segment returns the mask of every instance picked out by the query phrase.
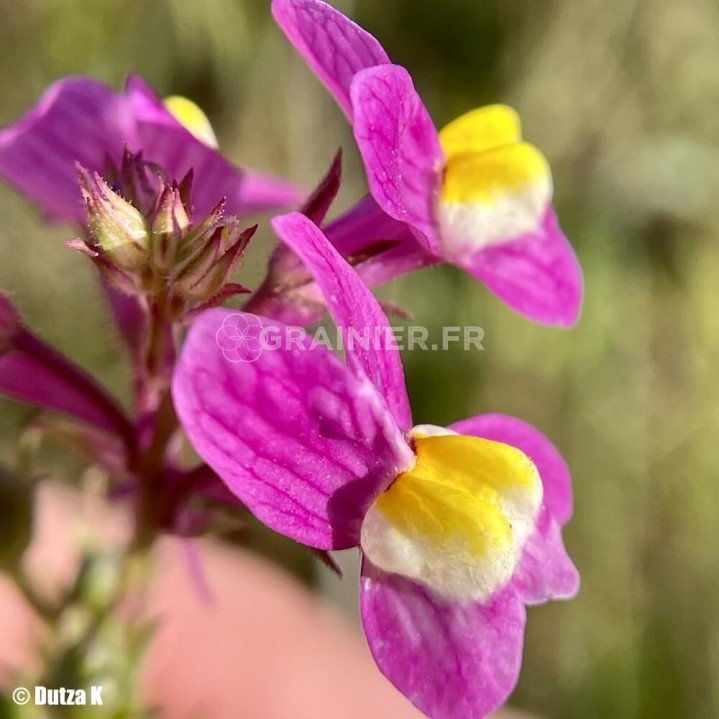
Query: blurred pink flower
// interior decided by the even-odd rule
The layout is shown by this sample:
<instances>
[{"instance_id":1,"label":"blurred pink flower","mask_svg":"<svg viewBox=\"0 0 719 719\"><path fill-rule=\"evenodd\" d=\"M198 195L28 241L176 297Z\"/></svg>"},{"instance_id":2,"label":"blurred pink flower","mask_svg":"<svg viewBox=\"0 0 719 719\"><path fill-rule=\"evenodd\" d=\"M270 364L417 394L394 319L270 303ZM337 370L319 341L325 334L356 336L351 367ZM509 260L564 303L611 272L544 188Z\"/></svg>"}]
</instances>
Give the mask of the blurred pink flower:
<instances>
[{"instance_id":1,"label":"blurred pink flower","mask_svg":"<svg viewBox=\"0 0 719 719\"><path fill-rule=\"evenodd\" d=\"M77 162L88 170L104 173L108 161L119 167L122 154L126 148L163 167L171 180L183 178L191 169L194 173L194 210L200 216L209 213L220 197L227 197L227 211L233 215L291 206L300 202L304 193L287 182L233 165L215 148L193 133L181 123L143 79L138 76L129 77L124 92L117 92L93 78L77 76L60 79L48 89L35 107L14 124L0 131L0 175L29 197L55 220L84 221L85 206L81 199L75 168Z\"/></svg>"}]
</instances>

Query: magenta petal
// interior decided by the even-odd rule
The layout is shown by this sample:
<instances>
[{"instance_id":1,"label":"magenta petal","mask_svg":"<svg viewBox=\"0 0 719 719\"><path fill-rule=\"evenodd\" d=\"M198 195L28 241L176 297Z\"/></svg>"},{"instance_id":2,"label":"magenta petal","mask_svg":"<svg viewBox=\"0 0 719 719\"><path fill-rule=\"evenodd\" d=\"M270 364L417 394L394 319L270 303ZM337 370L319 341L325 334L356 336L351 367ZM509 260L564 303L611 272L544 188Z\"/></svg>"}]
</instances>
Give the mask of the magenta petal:
<instances>
[{"instance_id":1,"label":"magenta petal","mask_svg":"<svg viewBox=\"0 0 719 719\"><path fill-rule=\"evenodd\" d=\"M566 552L561 534L561 528L545 508L541 512L535 532L526 542L518 565L510 585L525 604L539 604L551 599L570 599L578 593L580 582L579 573Z\"/></svg>"},{"instance_id":2,"label":"magenta petal","mask_svg":"<svg viewBox=\"0 0 719 719\"><path fill-rule=\"evenodd\" d=\"M366 69L357 74L351 85L354 132L364 163L371 193L382 209L394 219L407 223L417 231L418 239L435 253L439 251L434 211L440 187L444 156L435 127L406 70L395 64Z\"/></svg>"},{"instance_id":3,"label":"magenta petal","mask_svg":"<svg viewBox=\"0 0 719 719\"><path fill-rule=\"evenodd\" d=\"M437 256L425 250L412 238L407 238L380 254L375 255L355 265L355 270L365 284L370 287L378 286L397 278L426 267L439 263Z\"/></svg>"},{"instance_id":4,"label":"magenta petal","mask_svg":"<svg viewBox=\"0 0 719 719\"><path fill-rule=\"evenodd\" d=\"M343 331L346 355L351 366L360 368L386 400L400 428L407 431L412 425L411 411L407 394L401 357L389 322L375 297L315 224L299 212L274 218L272 225L278 235L303 261L314 277L337 324Z\"/></svg>"},{"instance_id":5,"label":"magenta petal","mask_svg":"<svg viewBox=\"0 0 719 719\"><path fill-rule=\"evenodd\" d=\"M518 239L484 248L469 258L446 258L463 268L482 282L514 310L530 319L544 324L571 327L577 322L581 309L583 289L582 271L572 246L562 232L553 209L549 207L540 228L535 232Z\"/></svg>"},{"instance_id":6,"label":"magenta petal","mask_svg":"<svg viewBox=\"0 0 719 719\"><path fill-rule=\"evenodd\" d=\"M368 195L322 229L325 234L339 252L345 257L366 255L372 253L375 248L382 243L397 242L408 238L414 240L414 236L406 223L399 222L388 215L379 207L372 196Z\"/></svg>"},{"instance_id":7,"label":"magenta petal","mask_svg":"<svg viewBox=\"0 0 719 719\"><path fill-rule=\"evenodd\" d=\"M130 422L114 400L86 373L63 356L20 325L16 325L11 335L3 330L3 320L4 308L10 304L0 294L0 393L18 400L41 407L62 412L88 423L102 430L117 434L128 445L133 442L134 431Z\"/></svg>"},{"instance_id":8,"label":"magenta petal","mask_svg":"<svg viewBox=\"0 0 719 719\"><path fill-rule=\"evenodd\" d=\"M366 378L356 377L335 355L294 329L251 315L218 309L203 313L191 329L174 376L173 396L180 421L197 452L260 520L273 529L307 545L321 549L345 548L357 545L361 521L367 507L395 476L411 464L413 456L384 402ZM246 352L238 353L238 345L254 326L260 327L258 348L252 340Z\"/></svg>"},{"instance_id":9,"label":"magenta petal","mask_svg":"<svg viewBox=\"0 0 719 719\"><path fill-rule=\"evenodd\" d=\"M422 249L413 236L407 236L407 226L403 225L405 237L387 245L378 238L374 240L374 248L371 244L373 235L369 235L370 246L365 257L361 252L350 257L353 267L366 286L373 287L383 284L404 275L439 262L439 258ZM289 325L306 326L320 321L327 310L323 295L314 281L304 284L300 283L297 288L278 293L264 287L259 290L245 307L245 311L265 316ZM352 242L361 242L360 235L352 236L346 235L340 238ZM281 246L285 250L284 257L290 257L291 253L287 247ZM294 267L287 262L288 272L294 272ZM276 250L275 257L281 256Z\"/></svg>"},{"instance_id":10,"label":"magenta petal","mask_svg":"<svg viewBox=\"0 0 719 719\"><path fill-rule=\"evenodd\" d=\"M365 559L363 563L360 596L362 623L373 656L383 674L421 710L433 719L480 719L504 703L516 684L520 669L526 613L524 606L511 589L501 590L485 606L474 603L459 605L440 600L423 587L400 576L384 573Z\"/></svg>"},{"instance_id":11,"label":"magenta petal","mask_svg":"<svg viewBox=\"0 0 719 719\"><path fill-rule=\"evenodd\" d=\"M532 459L537 467L543 484L544 496L544 505L559 524L564 525L572 515L573 506L571 478L568 466L559 451L544 435L531 425L519 419L506 415L489 413L462 420L451 425L450 429L461 434L481 437L511 445L519 449Z\"/></svg>"},{"instance_id":12,"label":"magenta petal","mask_svg":"<svg viewBox=\"0 0 719 719\"><path fill-rule=\"evenodd\" d=\"M85 210L80 196L75 167L77 162L89 170L103 171L108 157L117 162L126 146L136 152L145 149L145 157L164 166L173 178L181 179L192 166L195 171L193 199L198 213L207 213L221 197L228 196L228 212L241 213L292 206L299 203L305 193L288 183L253 171L239 169L223 158L220 153L199 141L176 120L146 83L137 76L129 80L125 94L115 93L111 88L90 78L72 77L57 82L48 89L39 102L24 118L0 132L0 174L57 219L83 221Z\"/></svg>"},{"instance_id":13,"label":"magenta petal","mask_svg":"<svg viewBox=\"0 0 719 719\"><path fill-rule=\"evenodd\" d=\"M352 107L349 95L350 84L355 74L362 69L391 62L381 45L374 37L328 4L319 0L272 0L272 12L278 24L292 44L317 76L327 87L350 119L352 118Z\"/></svg>"},{"instance_id":14,"label":"magenta petal","mask_svg":"<svg viewBox=\"0 0 719 719\"><path fill-rule=\"evenodd\" d=\"M89 78L70 77L54 83L44 94L37 105L16 123L0 132L0 175L33 200L49 214L58 220L82 220L85 212L78 185L75 167L77 162L89 170L103 170L106 155L119 157L125 142L134 142L132 119L120 96L105 85Z\"/></svg>"},{"instance_id":15,"label":"magenta petal","mask_svg":"<svg viewBox=\"0 0 719 719\"><path fill-rule=\"evenodd\" d=\"M298 205L305 195L304 191L282 180L236 166L227 160L216 150L200 141L174 118L151 88L138 76L130 76L126 86L126 96L136 122L139 145L136 149L142 149L145 159L152 160L165 168L172 179L180 180L192 168L194 172L193 191L192 196L195 212L198 216L207 214L223 196L227 198L226 212L234 214L243 214Z\"/></svg>"},{"instance_id":16,"label":"magenta petal","mask_svg":"<svg viewBox=\"0 0 719 719\"><path fill-rule=\"evenodd\" d=\"M439 262L440 258L424 249L417 241L409 226L390 217L377 204L370 194L324 228L324 233L341 254L348 259L365 284L370 287L378 286L404 275Z\"/></svg>"}]
</instances>

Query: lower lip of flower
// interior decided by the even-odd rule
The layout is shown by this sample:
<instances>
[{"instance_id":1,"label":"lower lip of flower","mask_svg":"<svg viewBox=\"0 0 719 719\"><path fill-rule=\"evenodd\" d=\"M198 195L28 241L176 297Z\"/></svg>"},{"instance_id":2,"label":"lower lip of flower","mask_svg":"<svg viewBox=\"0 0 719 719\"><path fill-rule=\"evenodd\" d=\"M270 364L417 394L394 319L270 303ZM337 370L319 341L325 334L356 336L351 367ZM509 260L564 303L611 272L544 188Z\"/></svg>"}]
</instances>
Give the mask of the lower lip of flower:
<instances>
[{"instance_id":1,"label":"lower lip of flower","mask_svg":"<svg viewBox=\"0 0 719 719\"><path fill-rule=\"evenodd\" d=\"M388 489L380 495L367 512L361 529L361 547L368 559L379 568L418 581L449 601L484 601L511 579L522 546L533 529L542 502L542 487L536 468L529 458L514 447L485 439L451 434L426 436L416 433L413 437L417 460L414 467L398 476Z\"/></svg>"}]
</instances>

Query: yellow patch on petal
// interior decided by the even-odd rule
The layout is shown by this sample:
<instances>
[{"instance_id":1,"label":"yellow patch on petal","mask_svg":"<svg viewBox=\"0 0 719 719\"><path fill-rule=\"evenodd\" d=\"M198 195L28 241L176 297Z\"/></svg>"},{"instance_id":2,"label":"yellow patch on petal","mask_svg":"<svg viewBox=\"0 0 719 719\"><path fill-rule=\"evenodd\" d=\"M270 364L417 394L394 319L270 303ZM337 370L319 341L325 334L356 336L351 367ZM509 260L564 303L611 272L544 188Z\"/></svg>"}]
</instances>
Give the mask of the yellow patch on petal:
<instances>
[{"instance_id":1,"label":"yellow patch on petal","mask_svg":"<svg viewBox=\"0 0 719 719\"><path fill-rule=\"evenodd\" d=\"M412 469L400 475L369 509L362 524L361 546L370 561L383 570L400 574L425 584L444 597L459 601L484 600L510 580L523 544L533 529L542 500L542 486L535 466L527 456L512 446L484 439L453 434L428 436L421 431L415 438L416 464Z\"/></svg>"},{"instance_id":2,"label":"yellow patch on petal","mask_svg":"<svg viewBox=\"0 0 719 719\"><path fill-rule=\"evenodd\" d=\"M510 107L498 104L479 108L466 113L450 123L441 130L439 134L440 142L448 159L459 154L480 152L506 144L517 142L521 139L521 124L518 114Z\"/></svg>"},{"instance_id":3,"label":"yellow patch on petal","mask_svg":"<svg viewBox=\"0 0 719 719\"><path fill-rule=\"evenodd\" d=\"M214 148L218 148L218 142L211 124L208 118L199 106L195 103L187 98L180 96L171 96L164 99L164 104L167 110L187 129L198 139L207 145Z\"/></svg>"},{"instance_id":4,"label":"yellow patch on petal","mask_svg":"<svg viewBox=\"0 0 719 719\"><path fill-rule=\"evenodd\" d=\"M471 153L456 155L447 163L442 198L445 203L495 203L510 195L518 195L525 191L538 189L545 185L550 175L548 163L541 153L532 145L521 141L478 153Z\"/></svg>"},{"instance_id":5,"label":"yellow patch on petal","mask_svg":"<svg viewBox=\"0 0 719 719\"><path fill-rule=\"evenodd\" d=\"M466 153L453 156L446 165L443 188L439 202L438 216L442 240L446 248L456 255L475 251L489 245L513 239L537 229L551 200L552 190L551 173L546 159L534 146L523 142L515 142L477 153Z\"/></svg>"},{"instance_id":6,"label":"yellow patch on petal","mask_svg":"<svg viewBox=\"0 0 719 719\"><path fill-rule=\"evenodd\" d=\"M551 173L546 159L534 146L521 141L521 124L516 111L504 105L490 105L467 113L446 126L439 135L447 159L442 191L438 200L437 214L443 246L450 257L461 259L489 245L508 241L534 231L539 227L552 195Z\"/></svg>"}]
</instances>

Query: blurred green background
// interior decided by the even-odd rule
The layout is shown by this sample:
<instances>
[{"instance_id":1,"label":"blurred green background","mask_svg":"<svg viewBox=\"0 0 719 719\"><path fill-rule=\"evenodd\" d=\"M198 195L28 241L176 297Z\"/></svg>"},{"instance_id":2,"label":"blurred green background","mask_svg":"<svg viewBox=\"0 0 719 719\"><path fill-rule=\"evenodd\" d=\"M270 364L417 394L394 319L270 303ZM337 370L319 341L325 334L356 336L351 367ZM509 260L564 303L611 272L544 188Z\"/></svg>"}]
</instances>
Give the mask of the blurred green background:
<instances>
[{"instance_id":1,"label":"blurred green background","mask_svg":"<svg viewBox=\"0 0 719 719\"><path fill-rule=\"evenodd\" d=\"M484 411L513 413L537 425L557 443L573 468L577 512L564 536L584 579L579 599L530 610L525 665L513 703L552 718L719 718L719 380L719 3L711 0L366 0L336 4L381 38L394 60L409 67L438 125L475 106L503 100L520 110L528 139L541 147L552 163L560 217L581 258L587 279L582 323L570 333L534 326L513 314L476 283L449 267L410 275L381 293L413 310L418 324L483 326L485 351L412 352L405 355L416 421L441 424ZM26 110L55 77L72 73L92 74L119 87L127 73L138 70L163 94L186 94L202 104L213 121L225 152L238 162L281 173L309 187L322 175L339 145L345 148L345 185L336 209L349 205L366 187L345 119L273 25L266 0L15 0L0 3L0 125L8 124ZM88 262L63 247L69 231L49 227L4 185L0 189L0 281L40 333L121 393L128 378L118 344L108 341L108 320ZM1 446L5 452L32 411L0 401ZM251 250L241 280L250 286L259 279L273 238L265 230Z\"/></svg>"}]
</instances>

